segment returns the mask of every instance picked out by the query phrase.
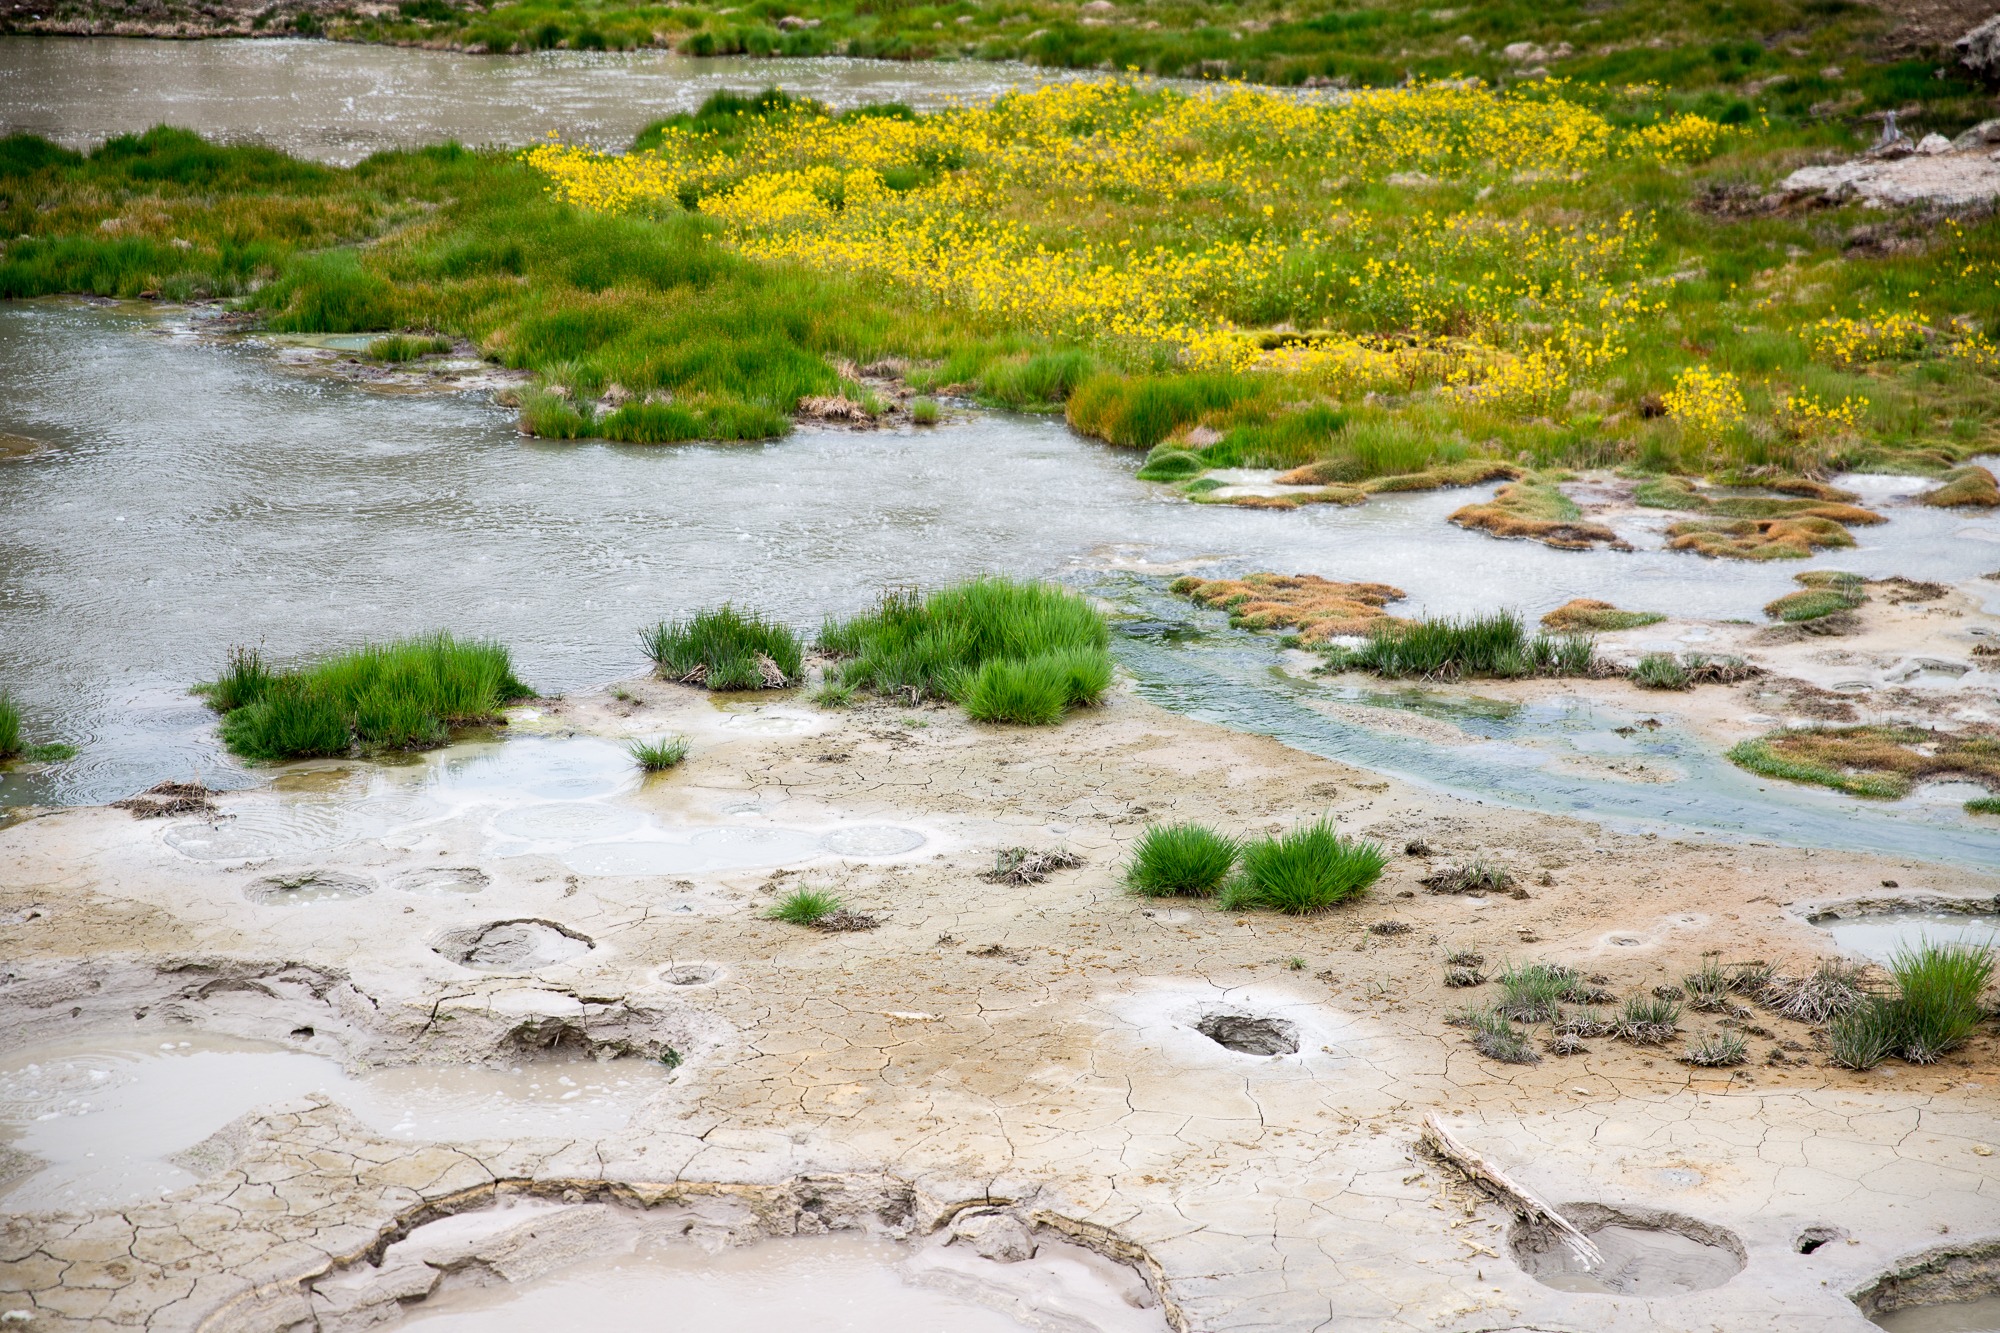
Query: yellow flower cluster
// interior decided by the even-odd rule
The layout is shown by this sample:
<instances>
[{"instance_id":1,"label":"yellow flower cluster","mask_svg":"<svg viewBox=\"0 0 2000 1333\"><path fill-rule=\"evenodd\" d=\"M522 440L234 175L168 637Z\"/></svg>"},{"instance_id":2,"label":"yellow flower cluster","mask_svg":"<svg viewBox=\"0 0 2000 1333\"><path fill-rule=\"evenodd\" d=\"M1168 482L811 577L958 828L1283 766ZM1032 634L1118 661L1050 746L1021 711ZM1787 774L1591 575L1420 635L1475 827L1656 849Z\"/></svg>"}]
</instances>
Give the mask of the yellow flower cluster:
<instances>
[{"instance_id":1,"label":"yellow flower cluster","mask_svg":"<svg viewBox=\"0 0 2000 1333\"><path fill-rule=\"evenodd\" d=\"M1869 407L1869 399L1857 395L1845 396L1836 404L1830 403L1803 389L1788 394L1779 413L1779 425L1784 434L1793 439L1805 442L1815 442L1851 435L1858 431L1862 417Z\"/></svg>"},{"instance_id":2,"label":"yellow flower cluster","mask_svg":"<svg viewBox=\"0 0 2000 1333\"><path fill-rule=\"evenodd\" d=\"M1923 322L1913 316L1885 311L1880 311L1864 321L1840 316L1822 319L1800 331L1814 358L1839 366L1854 366L1898 357L1919 355L1925 350L1928 332Z\"/></svg>"},{"instance_id":3,"label":"yellow flower cluster","mask_svg":"<svg viewBox=\"0 0 2000 1333\"><path fill-rule=\"evenodd\" d=\"M1692 116L1629 132L1560 95L1513 96L1462 83L1348 93L1317 101L1235 86L1211 93L1164 92L1107 80L1062 85L924 116L833 116L811 105L744 120L726 133L670 126L655 149L620 157L550 141L524 154L562 200L600 212L676 208L684 198L722 225L727 243L745 255L893 284L921 299L1044 333L1170 353L1187 365L1275 368L1343 388L1367 384L1486 383L1494 400L1543 402L1574 371L1622 351L1623 322L1642 311L1637 257L1652 239L1631 215L1607 224L1554 224L1469 211L1382 217L1344 208L1341 189L1405 172L1408 184L1505 178L1519 172L1582 173L1617 157L1687 158L1711 150L1724 128ZM1333 330L1268 353L1239 329L1285 318L1414 331L1431 342L1397 347ZM1440 338L1467 340L1480 354L1443 348Z\"/></svg>"},{"instance_id":4,"label":"yellow flower cluster","mask_svg":"<svg viewBox=\"0 0 2000 1333\"><path fill-rule=\"evenodd\" d=\"M1716 371L1703 364L1688 368L1677 375L1674 386L1661 397L1668 417L1694 438L1708 442L1724 435L1742 421L1747 409L1736 377L1725 371Z\"/></svg>"}]
</instances>

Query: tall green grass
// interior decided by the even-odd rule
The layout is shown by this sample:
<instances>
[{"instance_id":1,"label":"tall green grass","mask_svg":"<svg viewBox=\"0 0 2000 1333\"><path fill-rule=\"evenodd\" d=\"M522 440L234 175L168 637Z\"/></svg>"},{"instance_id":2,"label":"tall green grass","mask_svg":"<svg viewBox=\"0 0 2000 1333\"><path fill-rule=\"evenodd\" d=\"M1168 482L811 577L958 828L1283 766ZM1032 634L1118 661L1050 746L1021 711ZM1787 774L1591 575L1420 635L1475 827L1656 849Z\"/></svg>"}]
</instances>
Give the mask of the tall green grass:
<instances>
[{"instance_id":1,"label":"tall green grass","mask_svg":"<svg viewBox=\"0 0 2000 1333\"><path fill-rule=\"evenodd\" d=\"M1147 897L1174 896L1211 897L1235 867L1241 848L1240 842L1198 823L1149 826L1138 840L1125 879L1133 891Z\"/></svg>"},{"instance_id":2,"label":"tall green grass","mask_svg":"<svg viewBox=\"0 0 2000 1333\"><path fill-rule=\"evenodd\" d=\"M195 687L222 716L220 735L231 752L256 761L346 754L358 747L363 752L434 747L447 741L450 727L488 720L505 704L532 694L514 675L508 650L497 642L459 640L443 633L354 648L293 670L273 671L254 650L235 650L217 680Z\"/></svg>"},{"instance_id":3,"label":"tall green grass","mask_svg":"<svg viewBox=\"0 0 2000 1333\"><path fill-rule=\"evenodd\" d=\"M22 720L18 706L9 693L0 690L0 760L10 760L22 752L21 728Z\"/></svg>"},{"instance_id":4,"label":"tall green grass","mask_svg":"<svg viewBox=\"0 0 2000 1333\"><path fill-rule=\"evenodd\" d=\"M1323 818L1278 836L1258 839L1243 846L1240 876L1224 891L1222 906L1229 910L1258 906L1293 915L1315 914L1362 894L1378 878L1389 861L1386 852L1375 842L1342 837L1329 819Z\"/></svg>"},{"instance_id":5,"label":"tall green grass","mask_svg":"<svg viewBox=\"0 0 2000 1333\"><path fill-rule=\"evenodd\" d=\"M1056 722L1070 708L1096 705L1112 683L1108 630L1100 613L1078 595L1051 584L986 577L923 594L907 593L887 596L874 611L842 621L828 621L819 635L820 649L844 660L839 677L842 684L913 702L944 698L962 704L976 720L1041 724Z\"/></svg>"},{"instance_id":6,"label":"tall green grass","mask_svg":"<svg viewBox=\"0 0 2000 1333\"><path fill-rule=\"evenodd\" d=\"M1337 670L1367 670L1383 676L1451 679L1466 676L1511 677L1587 675L1594 669L1594 648L1589 638L1575 635L1528 634L1520 615L1511 611L1461 618L1427 619L1415 622L1383 622L1372 629L1366 641L1357 648L1326 650L1330 667Z\"/></svg>"},{"instance_id":7,"label":"tall green grass","mask_svg":"<svg viewBox=\"0 0 2000 1333\"><path fill-rule=\"evenodd\" d=\"M1995 961L1992 947L1923 941L1913 947L1899 948L1887 967L1897 987L1894 995L1872 995L1854 1009L1833 1019L1829 1034L1834 1062L1856 1069L1868 1069L1894 1056L1916 1064L1934 1063L1963 1044L1988 1016L1982 997L1994 974Z\"/></svg>"},{"instance_id":8,"label":"tall green grass","mask_svg":"<svg viewBox=\"0 0 2000 1333\"><path fill-rule=\"evenodd\" d=\"M802 679L804 651L800 638L790 627L755 612L741 612L727 605L697 612L686 620L662 621L640 632L642 646L662 677L715 690L747 690L782 687Z\"/></svg>"}]
</instances>

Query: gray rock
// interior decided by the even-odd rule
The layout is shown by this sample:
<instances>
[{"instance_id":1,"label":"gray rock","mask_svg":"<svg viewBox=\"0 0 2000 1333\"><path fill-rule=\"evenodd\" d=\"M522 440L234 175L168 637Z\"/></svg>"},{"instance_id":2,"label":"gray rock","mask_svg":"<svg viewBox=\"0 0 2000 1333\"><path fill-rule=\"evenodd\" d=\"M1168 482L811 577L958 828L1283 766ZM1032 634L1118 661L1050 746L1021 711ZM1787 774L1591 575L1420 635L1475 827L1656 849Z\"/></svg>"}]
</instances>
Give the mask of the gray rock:
<instances>
[{"instance_id":1,"label":"gray rock","mask_svg":"<svg viewBox=\"0 0 2000 1333\"><path fill-rule=\"evenodd\" d=\"M1002 1212L975 1211L959 1215L951 1225L952 1242L963 1241L982 1257L1001 1263L1021 1262L1034 1257L1037 1247L1024 1223L1017 1216Z\"/></svg>"},{"instance_id":2,"label":"gray rock","mask_svg":"<svg viewBox=\"0 0 2000 1333\"><path fill-rule=\"evenodd\" d=\"M1952 147L1960 149L1973 149L1987 144L2000 143L2000 119L1989 119L1978 124L1962 133L1952 141Z\"/></svg>"},{"instance_id":3,"label":"gray rock","mask_svg":"<svg viewBox=\"0 0 2000 1333\"><path fill-rule=\"evenodd\" d=\"M1970 29L1953 43L1961 65L1977 76L1987 80L2000 81L2000 13Z\"/></svg>"},{"instance_id":4,"label":"gray rock","mask_svg":"<svg viewBox=\"0 0 2000 1333\"><path fill-rule=\"evenodd\" d=\"M1930 133L1917 143L1915 150L1918 154L1929 155L1937 155L1951 151L1952 143L1940 134Z\"/></svg>"}]
</instances>

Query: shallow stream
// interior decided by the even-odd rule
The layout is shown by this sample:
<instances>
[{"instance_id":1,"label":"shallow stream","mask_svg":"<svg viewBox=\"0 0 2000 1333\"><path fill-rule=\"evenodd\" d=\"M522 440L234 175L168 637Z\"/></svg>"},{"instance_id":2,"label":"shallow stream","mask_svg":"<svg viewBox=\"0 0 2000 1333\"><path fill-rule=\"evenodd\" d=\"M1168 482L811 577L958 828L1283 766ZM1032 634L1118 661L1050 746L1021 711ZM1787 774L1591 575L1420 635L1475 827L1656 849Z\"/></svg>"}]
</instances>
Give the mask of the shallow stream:
<instances>
[{"instance_id":1,"label":"shallow stream","mask_svg":"<svg viewBox=\"0 0 2000 1333\"><path fill-rule=\"evenodd\" d=\"M1473 491L1414 494L1284 514L1196 504L1132 478L1137 456L1078 438L1055 420L960 412L931 431L805 431L765 445L651 447L528 441L486 396L385 394L278 365L269 343L210 339L186 314L80 302L39 302L0 307L0 429L40 443L0 464L0 676L27 707L30 735L74 741L83 755L43 773L0 776L0 804L110 800L170 777L234 786L253 780L217 749L212 718L186 687L214 673L231 644L259 644L281 660L371 638L441 628L507 640L527 681L549 692L588 687L640 671L637 627L723 599L764 607L802 627L868 605L885 585L940 582L984 571L1064 577L1108 596L1140 622L1118 648L1148 698L1308 749L1510 803L1744 836L1965 858L1991 856L1991 840L1946 806L1863 807L1823 792L1753 780L1667 731L1630 742L1584 705L1557 704L1453 721L1487 739L1458 746L1351 725L1311 705L1338 692L1281 674L1275 643L1235 632L1162 590L1178 569L1299 571L1393 582L1411 594L1401 613L1460 613L1509 604L1532 616L1579 595L1704 617L1748 616L1790 585L1790 569L1667 553L1640 531L1633 554L1565 552L1468 533L1443 522ZM1814 563L1877 575L1959 580L2000 562L2000 520L1892 504L1888 524L1856 531L1861 545ZM1551 766L1556 754L1519 743L1530 734L1579 751L1657 748L1690 778L1664 785L1605 780Z\"/></svg>"}]
</instances>

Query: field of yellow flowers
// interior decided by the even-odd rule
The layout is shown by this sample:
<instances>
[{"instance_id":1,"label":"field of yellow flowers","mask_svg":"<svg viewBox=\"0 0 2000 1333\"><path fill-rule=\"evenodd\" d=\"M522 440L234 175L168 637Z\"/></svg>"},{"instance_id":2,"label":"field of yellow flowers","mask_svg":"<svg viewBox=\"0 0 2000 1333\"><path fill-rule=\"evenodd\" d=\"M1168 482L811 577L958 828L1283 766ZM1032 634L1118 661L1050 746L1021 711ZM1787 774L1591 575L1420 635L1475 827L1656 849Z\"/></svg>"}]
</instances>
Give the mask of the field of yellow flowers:
<instances>
[{"instance_id":1,"label":"field of yellow flowers","mask_svg":"<svg viewBox=\"0 0 2000 1333\"><path fill-rule=\"evenodd\" d=\"M1306 98L1247 87L1175 92L1119 80L1052 87L929 115L835 113L782 97L657 127L640 150L618 155L552 141L524 154L556 198L590 212L657 218L688 213L712 221L735 254L896 292L911 305L1084 351L1141 388L1096 387L1071 399L1072 422L1122 444L1155 445L1198 424L1242 430L1209 461L1293 465L1327 453L1331 432L1284 426L1315 403L1370 417L1349 441L1375 441L1367 473L1427 466L1496 451L1544 462L1636 461L1692 468L1774 465L1806 472L1867 448L1928 448L1939 465L1957 456L1953 423L1911 423L1912 388L1876 373L1885 363L1942 360L1949 388L1971 394L1992 356L1983 322L1903 308L1801 318L1815 282L1793 261L1724 281L1690 242L1687 208L1659 206L1721 157L1754 158L1757 134L1686 113L1630 114L1647 90L1495 92L1471 80ZM1966 278L1991 306L1991 228L1954 232ZM1236 385L1175 396L1171 380L1207 378ZM1755 357L1728 355L1718 340L1756 346Z\"/></svg>"}]
</instances>

